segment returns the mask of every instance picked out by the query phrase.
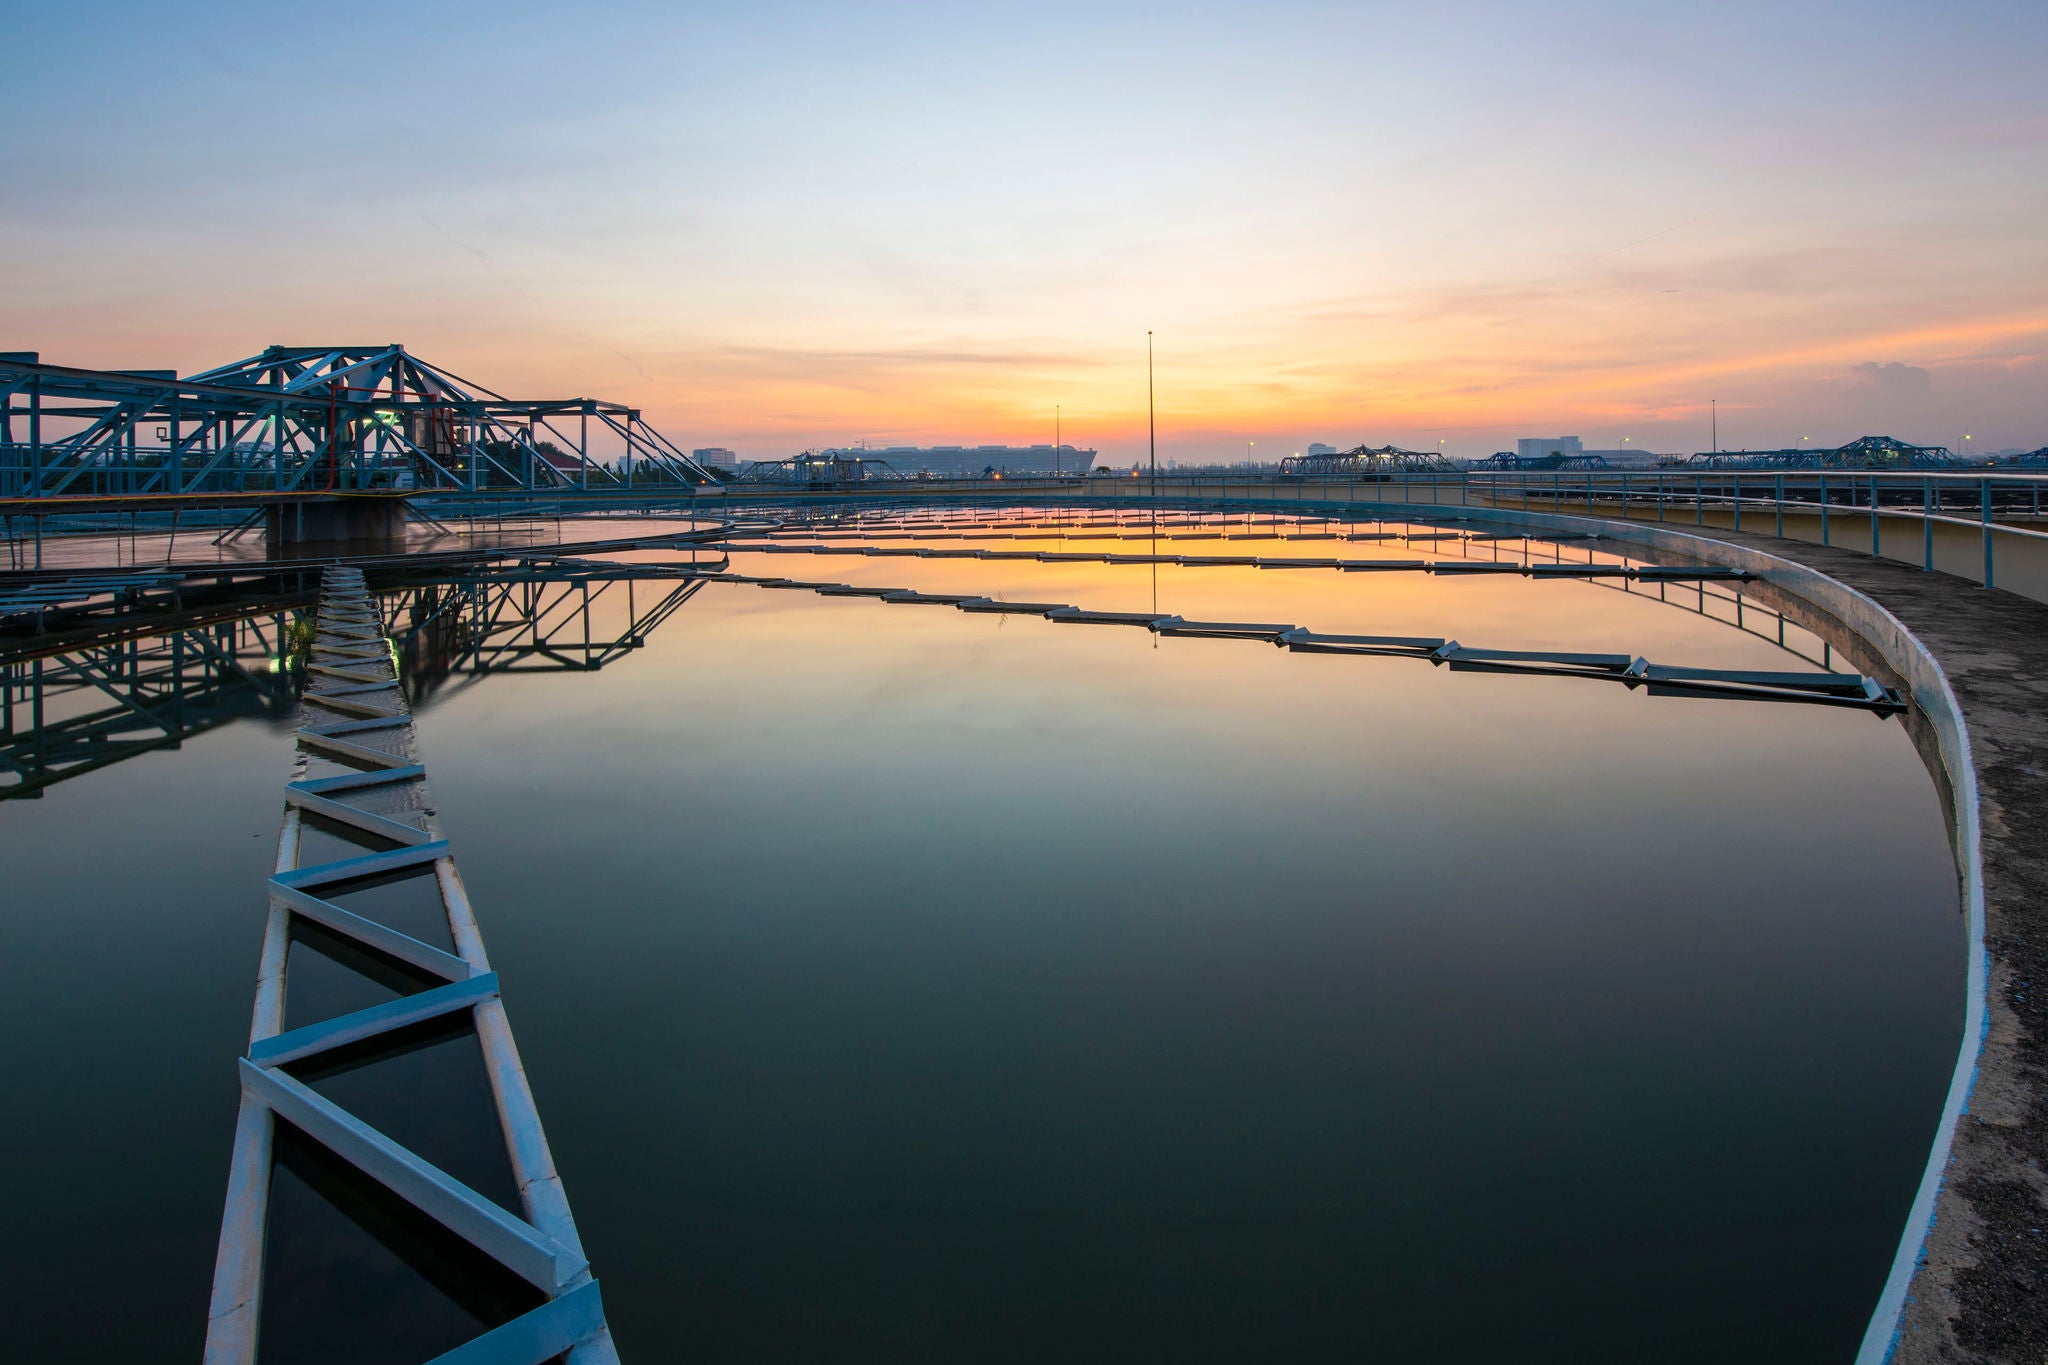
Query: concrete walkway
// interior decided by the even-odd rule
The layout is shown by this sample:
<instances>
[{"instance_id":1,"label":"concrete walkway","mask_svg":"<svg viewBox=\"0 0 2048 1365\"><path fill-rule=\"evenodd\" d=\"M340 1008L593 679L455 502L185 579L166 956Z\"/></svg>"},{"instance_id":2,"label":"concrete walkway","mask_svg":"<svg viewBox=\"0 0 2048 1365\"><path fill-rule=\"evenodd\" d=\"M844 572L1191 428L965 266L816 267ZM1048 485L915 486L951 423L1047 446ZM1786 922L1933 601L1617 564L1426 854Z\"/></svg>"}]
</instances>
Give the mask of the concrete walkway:
<instances>
[{"instance_id":1,"label":"concrete walkway","mask_svg":"<svg viewBox=\"0 0 2048 1365\"><path fill-rule=\"evenodd\" d=\"M2039 1362L2048 1357L2048 1061L2048 1016L2041 993L2048 988L2048 605L2004 591L1987 591L1968 580L1842 549L1715 528L1670 527L1800 562L1875 600L1915 634L1939 661L1961 706L1970 741L1981 806L1986 948L1988 952L1987 1028L1975 1086L1957 1131L1924 1260L1913 1280L1893 1360L1903 1365L1925 1362Z\"/></svg>"}]
</instances>

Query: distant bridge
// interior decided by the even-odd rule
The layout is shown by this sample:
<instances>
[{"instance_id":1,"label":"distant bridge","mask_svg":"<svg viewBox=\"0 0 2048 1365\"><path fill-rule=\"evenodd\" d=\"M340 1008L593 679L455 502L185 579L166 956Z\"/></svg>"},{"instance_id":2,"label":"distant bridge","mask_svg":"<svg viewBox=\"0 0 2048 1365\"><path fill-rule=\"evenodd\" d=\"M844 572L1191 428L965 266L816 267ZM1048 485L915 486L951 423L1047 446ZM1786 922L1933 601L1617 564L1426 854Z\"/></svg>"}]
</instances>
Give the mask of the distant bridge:
<instances>
[{"instance_id":1,"label":"distant bridge","mask_svg":"<svg viewBox=\"0 0 2048 1365\"><path fill-rule=\"evenodd\" d=\"M1509 452L1499 452L1489 457L1472 462L1471 469L1493 472L1578 470L1607 470L1610 466L1604 456L1593 454L1554 452L1540 456L1524 456Z\"/></svg>"},{"instance_id":2,"label":"distant bridge","mask_svg":"<svg viewBox=\"0 0 2048 1365\"><path fill-rule=\"evenodd\" d=\"M1391 473L1452 472L1458 467L1439 453L1407 450L1390 445L1377 448L1361 445L1348 451L1285 457L1280 462L1280 475L1284 478L1341 478L1368 477Z\"/></svg>"},{"instance_id":3,"label":"distant bridge","mask_svg":"<svg viewBox=\"0 0 2048 1365\"><path fill-rule=\"evenodd\" d=\"M1917 470L1960 469L1969 466L1946 447L1918 445L1887 436L1865 436L1839 447L1823 448L1800 447L1759 451L1695 453L1686 463L1686 467L1708 469Z\"/></svg>"}]
</instances>

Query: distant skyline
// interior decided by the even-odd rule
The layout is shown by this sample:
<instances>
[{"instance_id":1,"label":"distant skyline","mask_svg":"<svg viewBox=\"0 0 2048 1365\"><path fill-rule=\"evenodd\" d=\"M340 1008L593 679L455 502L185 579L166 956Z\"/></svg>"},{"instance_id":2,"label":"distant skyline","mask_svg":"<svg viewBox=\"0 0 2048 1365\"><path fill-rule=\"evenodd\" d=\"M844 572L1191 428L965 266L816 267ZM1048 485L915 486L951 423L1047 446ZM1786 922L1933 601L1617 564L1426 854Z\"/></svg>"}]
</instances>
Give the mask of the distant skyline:
<instances>
[{"instance_id":1,"label":"distant skyline","mask_svg":"<svg viewBox=\"0 0 2048 1365\"><path fill-rule=\"evenodd\" d=\"M736 12L599 4L573 10L510 1L298 22L255 4L42 6L9 17L14 60L0 109L19 131L0 160L0 349L29 348L60 364L200 368L279 344L403 342L425 358L513 395L597 395L636 404L676 443L774 459L810 445L1050 443L1058 403L1063 439L1126 465L1145 448L1145 330L1156 332L1161 459L1204 463L1370 441L1479 456L1539 434L1681 452L1708 449L1711 399L1725 449L1835 443L1869 433L1977 450L2048 445L2048 6L2029 3L1730 5L1684 10L1605 4L1285 5L755 6Z\"/></svg>"}]
</instances>

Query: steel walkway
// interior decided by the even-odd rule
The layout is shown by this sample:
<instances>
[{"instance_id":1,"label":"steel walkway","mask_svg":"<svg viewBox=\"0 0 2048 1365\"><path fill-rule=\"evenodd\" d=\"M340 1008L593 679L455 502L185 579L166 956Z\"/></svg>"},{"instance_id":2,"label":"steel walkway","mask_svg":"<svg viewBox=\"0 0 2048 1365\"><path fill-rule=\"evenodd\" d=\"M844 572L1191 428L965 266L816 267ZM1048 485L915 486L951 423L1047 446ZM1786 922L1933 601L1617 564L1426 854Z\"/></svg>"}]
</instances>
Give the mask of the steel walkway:
<instances>
[{"instance_id":1,"label":"steel walkway","mask_svg":"<svg viewBox=\"0 0 2048 1365\"><path fill-rule=\"evenodd\" d=\"M241 1098L209 1316L205 1359L212 1365L248 1365L257 1358L275 1144L280 1120L468 1244L530 1288L531 1307L437 1357L433 1365L538 1365L565 1355L572 1365L617 1365L602 1303L553 1162L482 941L447 840L439 836L412 725L375 604L358 569L332 568L324 576L293 782L288 783L247 1055L240 1059ZM399 1043L410 1026L468 1014L482 1053L521 1209L508 1211L330 1100L293 1074L293 1065L346 1047L371 1054L366 1069L375 1073L378 1042ZM286 1004L295 928L306 925L437 985L287 1031ZM352 884L407 872L433 877L453 953L336 903ZM310 817L366 851L313 865L299 863L302 834ZM343 768L333 776L307 777L313 760Z\"/></svg>"}]
</instances>

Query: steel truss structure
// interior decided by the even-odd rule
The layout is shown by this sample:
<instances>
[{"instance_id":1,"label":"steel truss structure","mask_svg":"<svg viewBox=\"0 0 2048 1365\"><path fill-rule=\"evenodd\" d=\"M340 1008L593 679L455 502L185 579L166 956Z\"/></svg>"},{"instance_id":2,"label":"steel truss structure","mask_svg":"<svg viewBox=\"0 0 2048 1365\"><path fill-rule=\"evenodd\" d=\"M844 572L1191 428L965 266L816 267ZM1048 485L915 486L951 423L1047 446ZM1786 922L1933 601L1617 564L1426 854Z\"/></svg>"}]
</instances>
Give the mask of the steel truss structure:
<instances>
[{"instance_id":1,"label":"steel truss structure","mask_svg":"<svg viewBox=\"0 0 2048 1365\"><path fill-rule=\"evenodd\" d=\"M1347 452L1284 457L1280 462L1280 476L1285 477L1351 478L1393 473L1454 472L1458 467L1439 453L1411 451L1389 445L1377 448L1362 445Z\"/></svg>"},{"instance_id":2,"label":"steel truss structure","mask_svg":"<svg viewBox=\"0 0 2048 1365\"><path fill-rule=\"evenodd\" d=\"M2048 466L2048 445L2030 452L1996 458L1989 462L1993 467L2035 467Z\"/></svg>"},{"instance_id":3,"label":"steel truss structure","mask_svg":"<svg viewBox=\"0 0 2048 1365\"><path fill-rule=\"evenodd\" d=\"M1946 447L1916 445L1886 436L1867 436L1835 448L1814 449L1798 448L1762 451L1695 453L1684 465L1689 468L1724 469L1799 469L1832 470L1954 469L1968 467Z\"/></svg>"},{"instance_id":4,"label":"steel truss structure","mask_svg":"<svg viewBox=\"0 0 2048 1365\"><path fill-rule=\"evenodd\" d=\"M1556 453L1540 456L1523 456L1510 452L1498 452L1491 456L1470 462L1473 470L1496 471L1606 470L1610 467L1606 459L1598 454L1570 454Z\"/></svg>"},{"instance_id":5,"label":"steel truss structure","mask_svg":"<svg viewBox=\"0 0 2048 1365\"><path fill-rule=\"evenodd\" d=\"M711 473L626 405L588 398L515 401L427 364L396 344L379 347L273 347L240 361L182 377L169 370L101 371L42 364L35 353L0 353L0 498L340 492L384 488L445 492L619 490L647 484L686 488L717 482ZM590 456L592 435L625 451L617 470Z\"/></svg>"},{"instance_id":6,"label":"steel truss structure","mask_svg":"<svg viewBox=\"0 0 2048 1365\"><path fill-rule=\"evenodd\" d=\"M748 464L735 481L740 484L769 484L814 489L830 488L861 483L910 481L911 476L897 470L887 460L808 451L787 460L759 462Z\"/></svg>"},{"instance_id":7,"label":"steel truss structure","mask_svg":"<svg viewBox=\"0 0 2048 1365\"><path fill-rule=\"evenodd\" d=\"M335 568L324 577L294 780L288 783L249 1045L240 1061L241 1101L209 1314L205 1357L210 1365L252 1365L257 1355L273 1175L284 1140L311 1142L406 1208L475 1250L521 1295L479 1334L437 1358L467 1365L538 1365L564 1356L571 1365L617 1365L603 1306L547 1144L484 946L446 838L440 837L406 705L376 607L359 570ZM481 1050L521 1207L515 1214L329 1099L300 1074L340 1055L371 1071L408 1048L420 1027L443 1025L465 1019ZM418 988L378 1005L286 1029L290 969L306 931L340 940L358 957L417 982ZM408 875L433 878L452 953L335 900L368 880ZM316 820L366 851L308 866L299 862L302 832ZM318 757L343 768L332 776L308 777L308 761Z\"/></svg>"}]
</instances>

